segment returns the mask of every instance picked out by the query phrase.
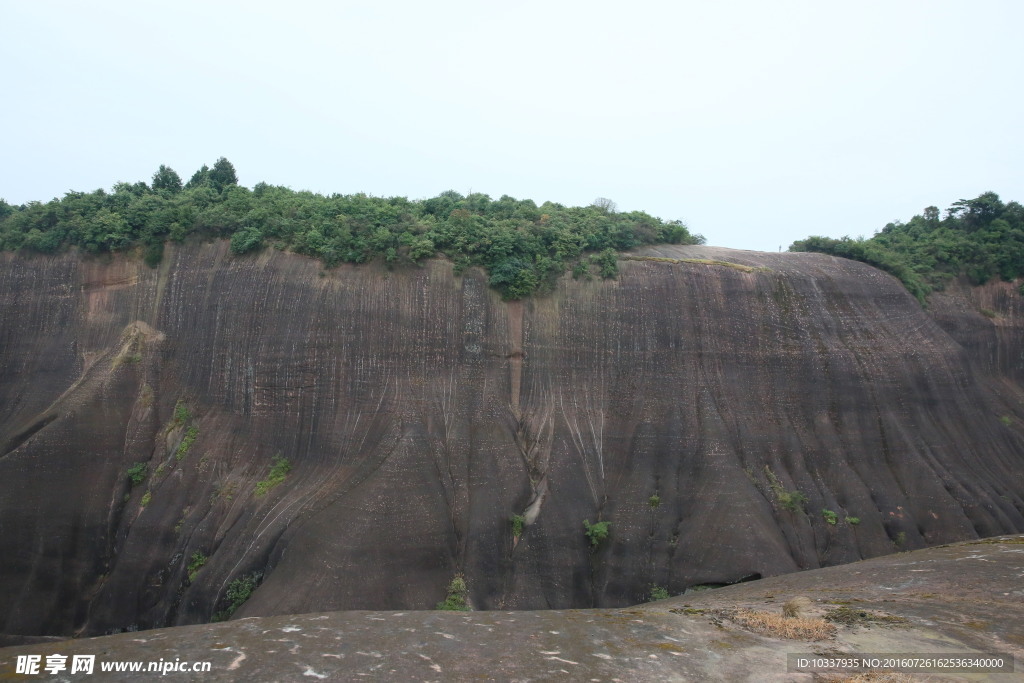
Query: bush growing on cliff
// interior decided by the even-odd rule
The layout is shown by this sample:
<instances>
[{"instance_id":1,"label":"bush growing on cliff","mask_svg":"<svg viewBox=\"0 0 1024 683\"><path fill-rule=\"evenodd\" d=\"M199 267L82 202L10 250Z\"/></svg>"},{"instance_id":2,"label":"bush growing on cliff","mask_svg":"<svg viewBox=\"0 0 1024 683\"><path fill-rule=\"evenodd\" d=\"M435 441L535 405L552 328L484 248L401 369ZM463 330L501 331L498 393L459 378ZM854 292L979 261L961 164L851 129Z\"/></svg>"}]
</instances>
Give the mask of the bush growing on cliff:
<instances>
[{"instance_id":1,"label":"bush growing on cliff","mask_svg":"<svg viewBox=\"0 0 1024 683\"><path fill-rule=\"evenodd\" d=\"M997 277L1010 282L1024 275L1024 206L1016 202L1003 203L995 193L987 192L974 199L955 202L941 219L937 207L929 207L906 223L898 222L890 223L870 239L832 238L813 236L793 243L789 251L815 251L860 261L873 265L894 275L922 302L931 291L942 288L951 279L963 276L976 285Z\"/></svg>"},{"instance_id":2,"label":"bush growing on cliff","mask_svg":"<svg viewBox=\"0 0 1024 683\"><path fill-rule=\"evenodd\" d=\"M666 588L655 584L651 584L648 602L652 602L667 599L671 597L667 589Z\"/></svg>"},{"instance_id":3,"label":"bush growing on cliff","mask_svg":"<svg viewBox=\"0 0 1024 683\"><path fill-rule=\"evenodd\" d=\"M181 461L186 456L195 440L198 436L198 429L193 426L188 429L185 434L175 453L175 457L177 461Z\"/></svg>"},{"instance_id":4,"label":"bush growing on cliff","mask_svg":"<svg viewBox=\"0 0 1024 683\"><path fill-rule=\"evenodd\" d=\"M288 459L279 454L274 457L272 466L267 478L261 481L256 484L255 492L257 496L265 495L268 491L284 481L291 469L291 465Z\"/></svg>"},{"instance_id":5,"label":"bush growing on cliff","mask_svg":"<svg viewBox=\"0 0 1024 683\"><path fill-rule=\"evenodd\" d=\"M786 489L778 478L770 468L766 464L765 471L769 486L780 506L784 509L791 512L804 511L809 499L798 490L791 491Z\"/></svg>"},{"instance_id":6,"label":"bush growing on cliff","mask_svg":"<svg viewBox=\"0 0 1024 683\"><path fill-rule=\"evenodd\" d=\"M449 584L445 600L437 604L436 609L446 611L469 611L468 598L468 587L462 575L456 575Z\"/></svg>"},{"instance_id":7,"label":"bush growing on cliff","mask_svg":"<svg viewBox=\"0 0 1024 683\"><path fill-rule=\"evenodd\" d=\"M175 405L173 419L172 427L181 425L191 419L191 413L187 405L184 400L178 400Z\"/></svg>"},{"instance_id":8,"label":"bush growing on cliff","mask_svg":"<svg viewBox=\"0 0 1024 683\"><path fill-rule=\"evenodd\" d=\"M521 537L525 523L525 517L517 514L511 516L511 523L513 536L516 538Z\"/></svg>"},{"instance_id":9,"label":"bush growing on cliff","mask_svg":"<svg viewBox=\"0 0 1024 683\"><path fill-rule=\"evenodd\" d=\"M192 235L208 238L229 238L232 253L245 254L267 244L321 259L326 266L381 260L391 265L412 264L437 255L451 260L459 273L471 265L484 268L493 287L509 300L546 290L570 267L578 278L587 275L592 257L602 277L616 277L617 252L644 245L665 243L698 244L704 240L678 221L664 221L639 211L619 212L610 200L599 205L572 207L550 202L541 205L505 195L497 200L479 192L464 196L452 190L426 200L374 197L363 194L326 196L258 183L252 190L238 185L234 167L223 157L210 168L204 165L183 187L176 171L161 165L150 182L118 183L112 191L70 192L52 201L0 206L0 249L50 253L72 245L94 254L142 247L147 265L158 265L166 240L179 242Z\"/></svg>"},{"instance_id":10,"label":"bush growing on cliff","mask_svg":"<svg viewBox=\"0 0 1024 683\"><path fill-rule=\"evenodd\" d=\"M189 582L193 582L198 574L199 570L205 565L208 560L207 556L199 550L191 556L187 569Z\"/></svg>"},{"instance_id":11,"label":"bush growing on cliff","mask_svg":"<svg viewBox=\"0 0 1024 683\"><path fill-rule=\"evenodd\" d=\"M241 605L249 598L259 585L263 576L262 572L253 572L255 573L236 578L229 584L225 594L226 608L214 614L212 621L216 622L228 620Z\"/></svg>"},{"instance_id":12,"label":"bush growing on cliff","mask_svg":"<svg viewBox=\"0 0 1024 683\"><path fill-rule=\"evenodd\" d=\"M140 484L148 474L149 467L147 463L141 462L137 462L127 469L127 476L133 485Z\"/></svg>"},{"instance_id":13,"label":"bush growing on cliff","mask_svg":"<svg viewBox=\"0 0 1024 683\"><path fill-rule=\"evenodd\" d=\"M600 543L607 539L609 532L609 522L603 521L592 524L588 520L584 520L585 533L593 549L596 549Z\"/></svg>"},{"instance_id":14,"label":"bush growing on cliff","mask_svg":"<svg viewBox=\"0 0 1024 683\"><path fill-rule=\"evenodd\" d=\"M780 491L777 497L780 504L783 508L791 512L804 511L808 502L808 498L804 494L799 491Z\"/></svg>"}]
</instances>

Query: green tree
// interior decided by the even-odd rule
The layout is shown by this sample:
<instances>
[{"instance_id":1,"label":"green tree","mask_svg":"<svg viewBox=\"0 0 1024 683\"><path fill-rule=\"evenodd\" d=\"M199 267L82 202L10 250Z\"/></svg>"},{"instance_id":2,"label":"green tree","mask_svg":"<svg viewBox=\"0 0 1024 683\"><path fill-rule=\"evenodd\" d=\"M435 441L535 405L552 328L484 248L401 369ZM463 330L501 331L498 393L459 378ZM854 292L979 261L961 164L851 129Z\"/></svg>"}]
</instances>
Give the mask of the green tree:
<instances>
[{"instance_id":1,"label":"green tree","mask_svg":"<svg viewBox=\"0 0 1024 683\"><path fill-rule=\"evenodd\" d=\"M205 163L200 169L196 171L185 186L185 190L210 185L210 169Z\"/></svg>"},{"instance_id":2,"label":"green tree","mask_svg":"<svg viewBox=\"0 0 1024 683\"><path fill-rule=\"evenodd\" d=\"M238 181L234 166L226 158L222 157L215 162L213 167L209 172L209 180L213 187L218 190L222 190L232 185L237 185Z\"/></svg>"},{"instance_id":3,"label":"green tree","mask_svg":"<svg viewBox=\"0 0 1024 683\"><path fill-rule=\"evenodd\" d=\"M166 191L172 194L176 194L182 190L182 181L179 175L172 169L164 165L160 165L159 169L154 173L151 184L154 191Z\"/></svg>"},{"instance_id":4,"label":"green tree","mask_svg":"<svg viewBox=\"0 0 1024 683\"><path fill-rule=\"evenodd\" d=\"M113 250L126 246L131 241L131 233L127 222L118 214L103 207L82 228L80 244L87 250L94 253Z\"/></svg>"}]
</instances>

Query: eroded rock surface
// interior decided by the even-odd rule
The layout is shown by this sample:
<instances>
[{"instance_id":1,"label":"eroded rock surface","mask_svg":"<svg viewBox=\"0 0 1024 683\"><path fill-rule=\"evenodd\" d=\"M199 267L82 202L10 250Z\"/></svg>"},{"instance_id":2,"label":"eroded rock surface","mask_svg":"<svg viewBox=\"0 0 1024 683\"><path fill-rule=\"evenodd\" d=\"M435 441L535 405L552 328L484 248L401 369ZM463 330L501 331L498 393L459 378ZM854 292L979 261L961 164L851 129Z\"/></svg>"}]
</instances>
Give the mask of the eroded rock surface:
<instances>
[{"instance_id":1,"label":"eroded rock surface","mask_svg":"<svg viewBox=\"0 0 1024 683\"><path fill-rule=\"evenodd\" d=\"M1024 536L999 538L892 555L846 565L795 573L623 609L563 610L512 612L345 612L251 618L220 624L192 626L0 649L0 678L15 671L18 655L96 655L94 675L33 676L33 680L135 681L148 679L233 681L386 680L416 681L461 680L534 681L797 681L824 680L792 669L788 654L827 655L878 654L968 656L994 653L1004 656L1011 669L1003 673L932 672L920 680L1024 681ZM808 596L817 614L853 613L853 618L836 621L834 636L818 641L795 640L747 630L727 616L743 609L781 615L783 603L792 596ZM102 662L161 662L210 663L209 673L101 673Z\"/></svg>"},{"instance_id":2,"label":"eroded rock surface","mask_svg":"<svg viewBox=\"0 0 1024 683\"><path fill-rule=\"evenodd\" d=\"M1024 412L1019 301L991 296L997 319L980 314L954 292L927 313L892 277L865 265L817 254L769 254L702 247L652 247L621 263L618 281L560 281L552 295L522 302L502 302L477 270L455 278L449 263L434 261L421 268L341 267L324 273L316 261L271 250L254 257L232 258L224 242L170 248L156 271L136 259L0 256L0 613L4 634L89 635L207 621L226 608L226 590L237 578L261 573L263 581L235 617L360 609L432 609L456 573L465 575L474 608L496 610L626 606L642 600L654 583L678 594L689 586L776 575L946 542L1024 531ZM258 495L277 455L292 466L283 482ZM610 535L595 548L584 534L583 520L610 522ZM126 473L141 462L144 479L133 487ZM523 534L514 538L511 516L523 516Z\"/></svg>"}]
</instances>

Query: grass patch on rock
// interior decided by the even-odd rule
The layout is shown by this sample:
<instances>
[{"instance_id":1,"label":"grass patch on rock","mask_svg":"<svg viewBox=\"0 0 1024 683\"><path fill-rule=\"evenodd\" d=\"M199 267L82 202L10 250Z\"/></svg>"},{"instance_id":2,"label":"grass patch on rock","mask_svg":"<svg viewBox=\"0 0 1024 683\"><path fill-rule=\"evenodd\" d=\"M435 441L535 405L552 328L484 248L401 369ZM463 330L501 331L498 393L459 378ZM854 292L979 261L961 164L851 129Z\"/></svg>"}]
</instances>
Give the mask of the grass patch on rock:
<instances>
[{"instance_id":1,"label":"grass patch on rock","mask_svg":"<svg viewBox=\"0 0 1024 683\"><path fill-rule=\"evenodd\" d=\"M803 617L786 617L780 614L770 612L747 610L740 610L733 613L725 615L730 620L747 630L766 636L785 639L815 641L831 639L836 635L837 630L835 626L824 619Z\"/></svg>"},{"instance_id":2,"label":"grass patch on rock","mask_svg":"<svg viewBox=\"0 0 1024 683\"><path fill-rule=\"evenodd\" d=\"M255 489L256 496L263 496L270 490L284 481L291 469L291 465L288 459L279 454L274 457L272 466L267 478L257 483Z\"/></svg>"}]
</instances>

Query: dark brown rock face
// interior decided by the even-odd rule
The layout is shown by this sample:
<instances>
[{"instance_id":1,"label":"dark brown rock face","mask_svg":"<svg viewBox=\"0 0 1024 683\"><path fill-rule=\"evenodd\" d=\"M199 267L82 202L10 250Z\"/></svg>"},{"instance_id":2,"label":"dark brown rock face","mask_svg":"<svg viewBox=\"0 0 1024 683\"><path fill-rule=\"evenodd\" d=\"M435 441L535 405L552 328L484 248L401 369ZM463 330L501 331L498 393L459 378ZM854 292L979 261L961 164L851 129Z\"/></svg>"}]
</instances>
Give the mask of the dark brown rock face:
<instances>
[{"instance_id":1,"label":"dark brown rock face","mask_svg":"<svg viewBox=\"0 0 1024 683\"><path fill-rule=\"evenodd\" d=\"M767 254L700 247L667 247L642 251L647 260L622 261L619 281L561 281L550 297L503 303L477 271L456 278L444 261L390 272L376 266L344 267L323 274L317 261L273 251L237 259L220 243L170 248L159 270L138 260L0 255L0 614L6 634L88 634L205 621L222 608L232 579L262 571L263 583L235 615L249 616L346 609L432 609L456 573L464 574L475 609L528 609L626 605L641 600L654 583L676 593L693 584L734 582L952 541L1024 531L1024 404L1020 302L992 294L995 318L979 314L955 291L925 312L892 277L864 265L817 254ZM594 548L584 533L584 520L609 522L609 536ZM263 493L276 455L292 465L284 480ZM132 486L126 473L137 462L149 466L143 482ZM746 268L686 261L679 259L720 259ZM523 533L513 537L512 514L524 517Z\"/></svg>"}]
</instances>

